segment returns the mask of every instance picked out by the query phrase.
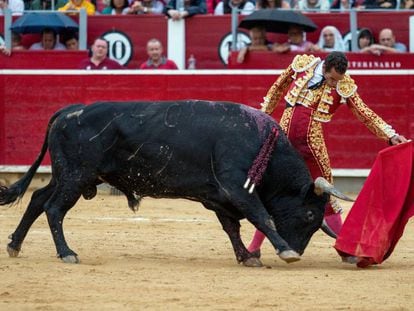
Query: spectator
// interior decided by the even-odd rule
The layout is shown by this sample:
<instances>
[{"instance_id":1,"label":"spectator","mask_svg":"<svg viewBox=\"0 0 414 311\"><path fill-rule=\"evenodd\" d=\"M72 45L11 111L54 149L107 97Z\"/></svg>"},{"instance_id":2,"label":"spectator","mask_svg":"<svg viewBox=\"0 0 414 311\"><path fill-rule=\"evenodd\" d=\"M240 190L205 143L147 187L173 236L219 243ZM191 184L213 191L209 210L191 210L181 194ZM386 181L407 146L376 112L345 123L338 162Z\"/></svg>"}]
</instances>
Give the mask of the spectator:
<instances>
[{"instance_id":1,"label":"spectator","mask_svg":"<svg viewBox=\"0 0 414 311\"><path fill-rule=\"evenodd\" d=\"M79 45L77 33L69 32L63 35L63 41L65 45L67 50L71 50L71 51L75 50L79 50Z\"/></svg>"},{"instance_id":2,"label":"spectator","mask_svg":"<svg viewBox=\"0 0 414 311\"><path fill-rule=\"evenodd\" d=\"M110 2L108 6L103 9L101 13L104 15L121 15L128 14L130 9L128 0L110 0Z\"/></svg>"},{"instance_id":3,"label":"spectator","mask_svg":"<svg viewBox=\"0 0 414 311\"><path fill-rule=\"evenodd\" d=\"M12 32L11 41L11 50L9 49L4 45L0 45L0 52L8 56L10 56L12 51L19 50L26 50L26 47L22 45L21 41L22 41L22 35L14 32Z\"/></svg>"},{"instance_id":4,"label":"spectator","mask_svg":"<svg viewBox=\"0 0 414 311\"><path fill-rule=\"evenodd\" d=\"M206 14L207 11L206 6L206 0L184 0L184 10L180 11L177 7L177 0L170 0L164 9L164 12L166 15L174 20L178 20L198 14Z\"/></svg>"},{"instance_id":5,"label":"spectator","mask_svg":"<svg viewBox=\"0 0 414 311\"><path fill-rule=\"evenodd\" d=\"M243 63L245 59L246 54L251 51L270 51L272 47L272 45L266 38L266 32L264 28L262 27L255 27L251 29L250 28L249 34L250 33L251 42L248 46L244 47L240 50L238 54L237 61L239 63Z\"/></svg>"},{"instance_id":6,"label":"spectator","mask_svg":"<svg viewBox=\"0 0 414 311\"><path fill-rule=\"evenodd\" d=\"M322 124L329 122L339 107L347 106L356 117L373 133L385 142L395 145L408 141L405 137L397 134L395 130L365 104L357 92L357 86L352 78L347 73L348 61L344 53L335 51L329 53L324 61L311 55L297 55L291 64L278 78L269 90L262 105L262 111L271 115L284 94L285 106L282 118L280 123L292 144L304 158L313 179L322 176L332 184L333 181L328 151L325 142ZM330 203L326 206L324 218L331 230L338 235L342 225L339 203L331 196ZM258 257L264 236L260 231L256 231L254 238L248 249L251 253L255 251ZM350 262L351 258L343 258L344 261Z\"/></svg>"},{"instance_id":7,"label":"spectator","mask_svg":"<svg viewBox=\"0 0 414 311\"><path fill-rule=\"evenodd\" d=\"M77 14L74 12L69 12L72 11L80 11L82 8L86 10L87 15L94 15L95 13L95 8L94 4L93 4L87 0L69 0L64 6L58 9L58 11L64 12L68 12L70 14Z\"/></svg>"},{"instance_id":8,"label":"spectator","mask_svg":"<svg viewBox=\"0 0 414 311\"><path fill-rule=\"evenodd\" d=\"M358 1L354 0L333 0L332 4L331 5L331 9L343 11L349 10L352 8L358 7Z\"/></svg>"},{"instance_id":9,"label":"spectator","mask_svg":"<svg viewBox=\"0 0 414 311\"><path fill-rule=\"evenodd\" d=\"M345 45L341 34L338 29L334 26L325 26L322 30L317 44L321 51L329 52L334 51L339 51L344 52L345 50Z\"/></svg>"},{"instance_id":10,"label":"spectator","mask_svg":"<svg viewBox=\"0 0 414 311\"><path fill-rule=\"evenodd\" d=\"M304 11L313 11L328 12L330 8L331 5L329 0L298 0L296 9L298 9Z\"/></svg>"},{"instance_id":11,"label":"spectator","mask_svg":"<svg viewBox=\"0 0 414 311\"><path fill-rule=\"evenodd\" d=\"M130 8L128 13L131 14L163 14L164 8L164 2L159 0L144 0L140 1L137 1L133 2Z\"/></svg>"},{"instance_id":12,"label":"spectator","mask_svg":"<svg viewBox=\"0 0 414 311\"><path fill-rule=\"evenodd\" d=\"M379 36L379 44L386 48L383 50L389 53L394 53L407 52L407 48L403 43L397 42L396 43L396 38L392 30L388 28L385 28L380 31Z\"/></svg>"},{"instance_id":13,"label":"spectator","mask_svg":"<svg viewBox=\"0 0 414 311\"><path fill-rule=\"evenodd\" d=\"M363 28L359 30L357 42L358 46L358 50L361 52L366 48L374 44L374 37L370 29L366 28Z\"/></svg>"},{"instance_id":14,"label":"spectator","mask_svg":"<svg viewBox=\"0 0 414 311\"><path fill-rule=\"evenodd\" d=\"M407 47L403 43L397 42L394 34L392 30L388 28L385 28L380 31L379 36L379 44L373 44L368 47L364 48L361 52L370 53L374 54L379 55L386 53L403 53L407 52Z\"/></svg>"},{"instance_id":15,"label":"spectator","mask_svg":"<svg viewBox=\"0 0 414 311\"><path fill-rule=\"evenodd\" d=\"M3 15L4 15L4 10L8 8L9 9L11 10L13 16L14 15L20 15L23 13L24 9L24 4L23 0L0 0L0 16Z\"/></svg>"},{"instance_id":16,"label":"spectator","mask_svg":"<svg viewBox=\"0 0 414 311\"><path fill-rule=\"evenodd\" d=\"M117 62L118 61L113 60L108 57L108 49L109 43L104 39L100 37L96 39L91 47L91 56L81 61L80 66L79 64L79 69L94 70L120 69L125 68Z\"/></svg>"},{"instance_id":17,"label":"spectator","mask_svg":"<svg viewBox=\"0 0 414 311\"><path fill-rule=\"evenodd\" d=\"M401 3L401 7L402 9L413 10L414 8L414 0L403 0Z\"/></svg>"},{"instance_id":18,"label":"spectator","mask_svg":"<svg viewBox=\"0 0 414 311\"><path fill-rule=\"evenodd\" d=\"M239 14L244 15L248 15L252 13L255 9L255 5L251 2L247 0L224 0L220 2L219 2L215 9L214 14L215 15L231 14L232 8L236 8L239 10Z\"/></svg>"},{"instance_id":19,"label":"spectator","mask_svg":"<svg viewBox=\"0 0 414 311\"><path fill-rule=\"evenodd\" d=\"M30 46L30 50L65 50L66 48L63 44L58 41L56 32L52 29L48 28L45 28L41 33L41 41L33 44Z\"/></svg>"},{"instance_id":20,"label":"spectator","mask_svg":"<svg viewBox=\"0 0 414 311\"><path fill-rule=\"evenodd\" d=\"M11 44L12 50L26 50L26 48L22 43L22 35L18 33L12 31L11 36Z\"/></svg>"},{"instance_id":21,"label":"spectator","mask_svg":"<svg viewBox=\"0 0 414 311\"><path fill-rule=\"evenodd\" d=\"M281 44L277 43L273 44L272 51L279 53L284 53L292 51L293 52L311 52L320 50L318 46L305 39L305 33L300 26L293 25L288 28L288 42Z\"/></svg>"},{"instance_id":22,"label":"spectator","mask_svg":"<svg viewBox=\"0 0 414 311\"><path fill-rule=\"evenodd\" d=\"M214 14L214 11L216 7L220 1L221 0L208 0L206 1L207 9L207 14Z\"/></svg>"},{"instance_id":23,"label":"spectator","mask_svg":"<svg viewBox=\"0 0 414 311\"><path fill-rule=\"evenodd\" d=\"M35 0L31 1L29 9L32 10L52 10L52 0ZM54 9L56 10L62 7L66 4L67 1L65 0L58 0L54 1Z\"/></svg>"},{"instance_id":24,"label":"spectator","mask_svg":"<svg viewBox=\"0 0 414 311\"><path fill-rule=\"evenodd\" d=\"M361 6L360 7L360 8L364 9L395 9L396 7L396 0L365 0Z\"/></svg>"},{"instance_id":25,"label":"spectator","mask_svg":"<svg viewBox=\"0 0 414 311\"><path fill-rule=\"evenodd\" d=\"M288 1L284 0L257 0L256 3L256 8L257 10L271 8L280 8L287 9L291 8L291 7Z\"/></svg>"},{"instance_id":26,"label":"spectator","mask_svg":"<svg viewBox=\"0 0 414 311\"><path fill-rule=\"evenodd\" d=\"M163 54L163 47L161 42L157 39L153 38L148 41L146 46L148 56L148 60L141 64L139 68L142 69L178 69L177 65L173 61L166 58Z\"/></svg>"},{"instance_id":27,"label":"spectator","mask_svg":"<svg viewBox=\"0 0 414 311\"><path fill-rule=\"evenodd\" d=\"M0 47L0 52L5 55L8 56L12 55L11 54L11 50L7 48L4 44L1 44Z\"/></svg>"}]
</instances>

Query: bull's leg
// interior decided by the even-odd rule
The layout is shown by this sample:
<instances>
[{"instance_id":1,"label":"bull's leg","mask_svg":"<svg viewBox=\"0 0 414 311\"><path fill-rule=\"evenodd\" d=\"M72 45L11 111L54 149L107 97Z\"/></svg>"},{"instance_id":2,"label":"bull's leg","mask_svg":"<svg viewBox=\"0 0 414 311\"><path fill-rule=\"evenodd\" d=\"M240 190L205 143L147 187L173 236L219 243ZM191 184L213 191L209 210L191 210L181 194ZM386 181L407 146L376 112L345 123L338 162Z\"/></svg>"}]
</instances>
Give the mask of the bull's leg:
<instances>
[{"instance_id":1,"label":"bull's leg","mask_svg":"<svg viewBox=\"0 0 414 311\"><path fill-rule=\"evenodd\" d=\"M261 267L263 266L260 260L252 255L246 248L241 239L240 232L240 223L239 221L224 215L216 212L216 214L222 226L224 231L226 232L229 237L233 247L238 263L242 263L246 266L253 267Z\"/></svg>"},{"instance_id":2,"label":"bull's leg","mask_svg":"<svg viewBox=\"0 0 414 311\"><path fill-rule=\"evenodd\" d=\"M11 241L8 245L7 248L10 257L17 257L21 249L21 246L30 228L35 221L43 212L44 203L49 199L54 190L54 184L52 180L47 186L38 190L34 192L32 196L29 204L19 224L14 232L10 235Z\"/></svg>"},{"instance_id":3,"label":"bull's leg","mask_svg":"<svg viewBox=\"0 0 414 311\"><path fill-rule=\"evenodd\" d=\"M83 191L76 189L78 187L72 183L68 183L67 187L57 187L51 197L45 205L45 209L48 221L57 252L57 256L67 263L80 263L76 253L69 248L65 239L62 226L64 218L68 210L73 207L80 197Z\"/></svg>"},{"instance_id":4,"label":"bull's leg","mask_svg":"<svg viewBox=\"0 0 414 311\"><path fill-rule=\"evenodd\" d=\"M259 230L264 233L277 251L280 258L288 263L300 260L300 255L290 247L286 241L280 236L276 229L276 227L272 218L268 213L259 198L256 194L250 194L246 191L236 191L230 196L233 205L237 207L250 222Z\"/></svg>"}]
</instances>

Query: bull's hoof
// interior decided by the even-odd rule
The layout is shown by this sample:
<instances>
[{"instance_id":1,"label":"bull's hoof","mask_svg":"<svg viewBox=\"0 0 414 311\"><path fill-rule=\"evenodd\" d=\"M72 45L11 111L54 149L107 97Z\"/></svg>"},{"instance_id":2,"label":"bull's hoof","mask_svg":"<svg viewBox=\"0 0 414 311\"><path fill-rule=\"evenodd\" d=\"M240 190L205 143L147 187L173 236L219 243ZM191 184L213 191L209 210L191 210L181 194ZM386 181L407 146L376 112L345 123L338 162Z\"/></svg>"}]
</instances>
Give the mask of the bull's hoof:
<instances>
[{"instance_id":1,"label":"bull's hoof","mask_svg":"<svg viewBox=\"0 0 414 311\"><path fill-rule=\"evenodd\" d=\"M258 258L258 260L261 256L261 252L259 248L258 250L256 250L249 253L255 258Z\"/></svg>"},{"instance_id":2,"label":"bull's hoof","mask_svg":"<svg viewBox=\"0 0 414 311\"><path fill-rule=\"evenodd\" d=\"M18 255L20 250L17 250L13 248L8 245L7 247L7 251L9 255L9 257L18 257Z\"/></svg>"},{"instance_id":3,"label":"bull's hoof","mask_svg":"<svg viewBox=\"0 0 414 311\"><path fill-rule=\"evenodd\" d=\"M287 263L290 263L295 262L300 260L300 255L296 252L292 250L287 250L279 253L279 257Z\"/></svg>"},{"instance_id":4,"label":"bull's hoof","mask_svg":"<svg viewBox=\"0 0 414 311\"><path fill-rule=\"evenodd\" d=\"M249 267L263 267L263 265L259 258L253 257L249 257L251 258L248 258L242 262L244 266Z\"/></svg>"},{"instance_id":5,"label":"bull's hoof","mask_svg":"<svg viewBox=\"0 0 414 311\"><path fill-rule=\"evenodd\" d=\"M77 264L81 262L80 261L76 255L67 255L69 256L61 257L61 260L65 263Z\"/></svg>"}]
</instances>

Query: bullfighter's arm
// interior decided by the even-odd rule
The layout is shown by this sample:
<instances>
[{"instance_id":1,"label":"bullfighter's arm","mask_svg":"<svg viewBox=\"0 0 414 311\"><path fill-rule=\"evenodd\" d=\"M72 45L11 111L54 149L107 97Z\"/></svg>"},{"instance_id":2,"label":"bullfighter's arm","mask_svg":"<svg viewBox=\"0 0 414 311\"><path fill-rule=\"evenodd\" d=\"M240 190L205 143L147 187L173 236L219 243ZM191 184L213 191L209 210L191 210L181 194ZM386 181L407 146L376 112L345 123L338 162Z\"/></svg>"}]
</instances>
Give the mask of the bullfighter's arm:
<instances>
[{"instance_id":1,"label":"bullfighter's arm","mask_svg":"<svg viewBox=\"0 0 414 311\"><path fill-rule=\"evenodd\" d=\"M348 98L347 102L350 109L355 116L374 134L381 139L388 141L390 141L394 136L398 135L394 129L365 104L356 91L352 96Z\"/></svg>"},{"instance_id":2,"label":"bullfighter's arm","mask_svg":"<svg viewBox=\"0 0 414 311\"><path fill-rule=\"evenodd\" d=\"M260 109L268 114L272 114L278 103L280 99L293 80L293 77L295 73L291 64L289 67L281 73L281 74L270 88L267 93L267 94L264 98L264 102L260 105L263 107Z\"/></svg>"}]
</instances>

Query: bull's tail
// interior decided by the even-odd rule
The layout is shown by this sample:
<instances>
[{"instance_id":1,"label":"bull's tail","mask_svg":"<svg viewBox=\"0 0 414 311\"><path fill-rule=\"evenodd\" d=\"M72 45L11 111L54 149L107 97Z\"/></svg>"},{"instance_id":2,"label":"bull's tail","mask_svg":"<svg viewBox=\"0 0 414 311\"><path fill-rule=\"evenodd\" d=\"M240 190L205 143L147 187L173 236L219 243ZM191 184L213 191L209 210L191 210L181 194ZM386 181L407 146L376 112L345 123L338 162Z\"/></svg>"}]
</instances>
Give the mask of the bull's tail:
<instances>
[{"instance_id":1,"label":"bull's tail","mask_svg":"<svg viewBox=\"0 0 414 311\"><path fill-rule=\"evenodd\" d=\"M48 149L48 140L50 129L54 121L63 113L73 110L75 107L79 109L80 105L74 105L60 110L53 115L49 120L43 144L40 152L35 161L21 179L20 179L9 187L4 186L0 186L0 205L5 205L10 204L23 197L23 196L30 184Z\"/></svg>"}]
</instances>

